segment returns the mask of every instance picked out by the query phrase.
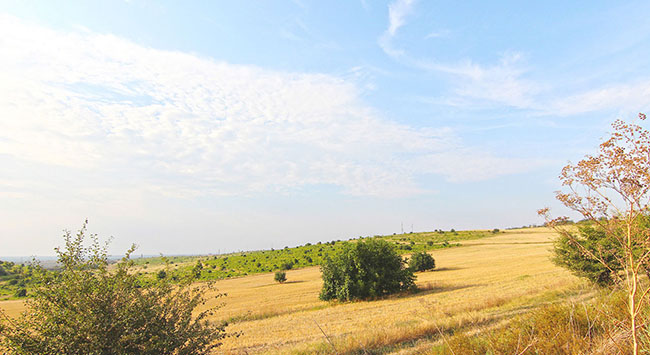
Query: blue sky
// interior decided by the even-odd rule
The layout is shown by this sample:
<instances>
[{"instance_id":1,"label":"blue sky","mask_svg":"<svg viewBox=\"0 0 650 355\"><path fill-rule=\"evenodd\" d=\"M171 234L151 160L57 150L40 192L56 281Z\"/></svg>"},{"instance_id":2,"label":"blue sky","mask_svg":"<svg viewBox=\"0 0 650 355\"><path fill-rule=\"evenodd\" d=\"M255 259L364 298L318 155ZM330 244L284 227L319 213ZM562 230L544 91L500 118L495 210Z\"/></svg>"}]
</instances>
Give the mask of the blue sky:
<instances>
[{"instance_id":1,"label":"blue sky","mask_svg":"<svg viewBox=\"0 0 650 355\"><path fill-rule=\"evenodd\" d=\"M650 106L650 27L648 2L541 2L339 1L246 2L242 1L162 2L134 1L0 1L0 202L0 255L51 255L64 229L76 229L88 217L91 231L113 239L112 252L121 252L131 243L139 244L141 253L205 253L276 247L360 236L413 230L496 228L542 223L534 211L551 205L558 214L568 214L554 200L560 167L595 150L615 118L632 119Z\"/></svg>"}]
</instances>

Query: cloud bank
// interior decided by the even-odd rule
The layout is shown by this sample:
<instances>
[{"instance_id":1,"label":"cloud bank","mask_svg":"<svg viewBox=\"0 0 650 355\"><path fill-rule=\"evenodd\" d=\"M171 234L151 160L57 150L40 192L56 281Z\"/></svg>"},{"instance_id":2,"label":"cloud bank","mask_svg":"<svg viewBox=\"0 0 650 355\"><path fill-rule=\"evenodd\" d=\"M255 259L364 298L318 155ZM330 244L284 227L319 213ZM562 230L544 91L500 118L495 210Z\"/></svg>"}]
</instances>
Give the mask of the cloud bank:
<instances>
[{"instance_id":1,"label":"cloud bank","mask_svg":"<svg viewBox=\"0 0 650 355\"><path fill-rule=\"evenodd\" d=\"M418 128L392 122L361 101L359 88L353 83L332 75L279 72L252 66L230 64L192 54L148 48L118 37L90 32L65 32L49 29L7 16L0 16L0 118L0 156L43 166L65 167L103 173L117 181L129 175L129 183L140 188L187 196L202 194L220 195L286 191L313 185L331 185L350 195L405 196L423 191L414 181L422 174L438 174L452 181L480 180L533 168L530 162L495 157L463 145L452 130L444 128ZM389 33L397 31L406 12L396 6ZM0 180L3 186L19 186L18 181Z\"/></svg>"}]
</instances>

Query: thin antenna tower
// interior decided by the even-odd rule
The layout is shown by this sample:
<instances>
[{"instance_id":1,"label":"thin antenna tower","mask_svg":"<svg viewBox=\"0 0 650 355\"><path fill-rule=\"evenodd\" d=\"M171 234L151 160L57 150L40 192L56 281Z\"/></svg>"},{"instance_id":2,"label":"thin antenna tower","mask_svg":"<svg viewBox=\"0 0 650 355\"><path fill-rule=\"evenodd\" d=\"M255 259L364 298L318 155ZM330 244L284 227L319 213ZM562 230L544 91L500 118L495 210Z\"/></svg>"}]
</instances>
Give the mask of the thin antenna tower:
<instances>
[{"instance_id":1,"label":"thin antenna tower","mask_svg":"<svg viewBox=\"0 0 650 355\"><path fill-rule=\"evenodd\" d=\"M402 221L401 224L401 234L404 234L403 223Z\"/></svg>"}]
</instances>

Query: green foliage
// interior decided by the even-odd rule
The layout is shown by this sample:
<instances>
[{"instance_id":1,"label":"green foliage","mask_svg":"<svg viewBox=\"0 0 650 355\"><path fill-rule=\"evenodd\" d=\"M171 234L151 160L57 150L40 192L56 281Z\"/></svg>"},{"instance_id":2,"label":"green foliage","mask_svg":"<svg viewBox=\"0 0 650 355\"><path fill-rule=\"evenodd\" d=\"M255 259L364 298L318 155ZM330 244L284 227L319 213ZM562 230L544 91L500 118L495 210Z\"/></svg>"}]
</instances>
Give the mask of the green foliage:
<instances>
[{"instance_id":1,"label":"green foliage","mask_svg":"<svg viewBox=\"0 0 650 355\"><path fill-rule=\"evenodd\" d=\"M286 277L286 272L282 271L277 271L274 276L274 280L279 283L283 283L287 280Z\"/></svg>"},{"instance_id":2,"label":"green foliage","mask_svg":"<svg viewBox=\"0 0 650 355\"><path fill-rule=\"evenodd\" d=\"M202 273L203 267L203 266L200 260L197 260L197 261L193 269L192 268L192 273L196 279L200 278Z\"/></svg>"},{"instance_id":3,"label":"green foliage","mask_svg":"<svg viewBox=\"0 0 650 355\"><path fill-rule=\"evenodd\" d=\"M291 264L291 269L322 265L327 257L337 254L346 244L353 244L366 238L360 238L354 240L342 241L321 242L295 247L289 247L277 250L267 250L253 251L223 255L201 256L174 256L167 259L158 257L138 259L134 260L136 265L146 265L150 267L168 262L178 267L168 270L168 277L181 279L190 275L198 276L195 268L197 260L201 262L202 268L200 275L200 280L216 280L254 274L273 272L279 269L288 269L287 265ZM372 239L381 239L395 246L398 253L402 254L414 252L427 251L459 246L459 243L450 243L449 241L471 240L491 236L490 232L480 231L461 231L454 234L447 232L427 232L382 236L376 236ZM144 275L143 279L156 279L156 271Z\"/></svg>"},{"instance_id":4,"label":"green foliage","mask_svg":"<svg viewBox=\"0 0 650 355\"><path fill-rule=\"evenodd\" d=\"M165 279L167 276L167 272L164 270L159 270L157 274L157 278L160 280L161 279Z\"/></svg>"},{"instance_id":5,"label":"green foliage","mask_svg":"<svg viewBox=\"0 0 650 355\"><path fill-rule=\"evenodd\" d=\"M25 288L20 288L18 289L17 289L14 295L14 296L18 298L25 297L27 296L27 292Z\"/></svg>"},{"instance_id":6,"label":"green foliage","mask_svg":"<svg viewBox=\"0 0 650 355\"><path fill-rule=\"evenodd\" d=\"M580 223L577 235L561 235L554 244L554 254L553 261L558 265L568 269L578 276L586 278L593 283L602 287L614 285L613 273L619 273L623 271L623 267L620 262L620 256L624 254L621 249L622 243L617 240L617 233L622 235L622 231L614 231L607 233L600 227L594 224ZM650 216L640 215L637 221L641 230L650 230ZM640 257L645 251L642 247L632 244L633 255ZM645 263L640 264L650 279L650 260L646 260Z\"/></svg>"},{"instance_id":7,"label":"green foliage","mask_svg":"<svg viewBox=\"0 0 650 355\"><path fill-rule=\"evenodd\" d=\"M381 239L370 239L353 243L348 243L332 258L328 258L321 267L324 284L319 297L323 300L337 299L343 301L372 298L414 288L414 277L412 271L404 267L404 261L391 244Z\"/></svg>"},{"instance_id":8,"label":"green foliage","mask_svg":"<svg viewBox=\"0 0 650 355\"><path fill-rule=\"evenodd\" d=\"M562 234L555 242L554 247L554 256L552 260L558 265L566 268L573 272L577 276L586 278L593 283L602 286L608 286L613 285L612 271L616 272L620 271L622 267L617 261L616 254L618 250L617 244L615 240L601 229L597 229L591 226L583 226L579 228L579 234L571 237ZM601 258L611 267L608 268L594 256Z\"/></svg>"},{"instance_id":9,"label":"green foliage","mask_svg":"<svg viewBox=\"0 0 650 355\"><path fill-rule=\"evenodd\" d=\"M283 270L290 270L292 269L294 264L293 261L286 261L288 262L283 262L280 267Z\"/></svg>"},{"instance_id":10,"label":"green foliage","mask_svg":"<svg viewBox=\"0 0 650 355\"><path fill-rule=\"evenodd\" d=\"M28 290L36 285L36 281L34 278L34 267L30 265L17 264L12 262L4 262L0 261L0 299L6 299L18 297L23 297L21 296L17 296L22 288Z\"/></svg>"},{"instance_id":11,"label":"green foliage","mask_svg":"<svg viewBox=\"0 0 650 355\"><path fill-rule=\"evenodd\" d=\"M68 232L64 235L65 249L56 248L61 269L57 272L49 272L35 267L35 276L43 286L35 288L26 304L27 310L17 319L0 322L0 348L16 354L206 354L219 345L219 340L225 336L223 324L216 325L207 321L207 317L213 313L214 308L193 315L194 309L206 301L203 295L211 285L195 287L191 285L193 278L187 278L178 284L173 284L166 278L146 285L134 274L130 257L135 248L131 248L117 265L109 270L106 246L100 246L96 235L90 235L91 245L85 248L86 228L86 223L74 237Z\"/></svg>"},{"instance_id":12,"label":"green foliage","mask_svg":"<svg viewBox=\"0 0 650 355\"><path fill-rule=\"evenodd\" d=\"M417 252L412 255L409 261L409 268L415 272L419 272L424 271L431 270L435 268L435 261L433 257L429 254L425 252Z\"/></svg>"}]
</instances>

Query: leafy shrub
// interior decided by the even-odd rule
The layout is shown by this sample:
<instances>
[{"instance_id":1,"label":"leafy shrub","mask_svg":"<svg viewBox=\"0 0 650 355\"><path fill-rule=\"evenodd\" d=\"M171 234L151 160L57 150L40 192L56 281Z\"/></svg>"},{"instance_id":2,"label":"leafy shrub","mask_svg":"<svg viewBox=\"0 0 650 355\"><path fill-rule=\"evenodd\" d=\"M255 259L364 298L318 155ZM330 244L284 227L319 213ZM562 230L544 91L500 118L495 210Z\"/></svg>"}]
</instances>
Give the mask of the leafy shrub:
<instances>
[{"instance_id":1,"label":"leafy shrub","mask_svg":"<svg viewBox=\"0 0 650 355\"><path fill-rule=\"evenodd\" d=\"M202 269L203 271L203 266L200 260L198 260L192 270L193 273L195 278L197 278L197 279L201 277Z\"/></svg>"},{"instance_id":2,"label":"leafy shrub","mask_svg":"<svg viewBox=\"0 0 650 355\"><path fill-rule=\"evenodd\" d=\"M409 261L409 268L414 271L419 271L417 272L431 270L435 268L435 261L433 257L429 254L425 252L417 252L412 255Z\"/></svg>"},{"instance_id":3,"label":"leafy shrub","mask_svg":"<svg viewBox=\"0 0 650 355\"><path fill-rule=\"evenodd\" d=\"M160 270L157 274L157 278L160 279L165 279L167 276L167 272L164 270Z\"/></svg>"},{"instance_id":4,"label":"leafy shrub","mask_svg":"<svg viewBox=\"0 0 650 355\"><path fill-rule=\"evenodd\" d=\"M283 283L287 280L286 277L286 272L282 271L278 271L276 272L275 273L274 280L279 283Z\"/></svg>"},{"instance_id":5,"label":"leafy shrub","mask_svg":"<svg viewBox=\"0 0 650 355\"><path fill-rule=\"evenodd\" d=\"M294 263L291 261L286 261L288 262L283 262L280 267L283 270L291 270L293 267Z\"/></svg>"},{"instance_id":6,"label":"leafy shrub","mask_svg":"<svg viewBox=\"0 0 650 355\"><path fill-rule=\"evenodd\" d=\"M14 294L15 297L19 297L19 298L28 296L27 295L27 292L25 288L18 288Z\"/></svg>"},{"instance_id":7,"label":"leafy shrub","mask_svg":"<svg viewBox=\"0 0 650 355\"><path fill-rule=\"evenodd\" d=\"M555 241L553 261L558 265L567 268L577 276L586 278L593 283L602 287L607 286L612 286L614 282L612 272L622 272L623 268L616 255L621 255L621 246L614 235L606 233L602 228L589 225L579 226L578 235L570 236L562 235ZM648 230L650 226L650 216L639 216L639 222L643 229ZM650 259L642 264L642 269L650 279ZM639 256L646 251L633 245L635 255ZM609 266L604 266L603 261ZM597 257L603 259L598 261Z\"/></svg>"},{"instance_id":8,"label":"leafy shrub","mask_svg":"<svg viewBox=\"0 0 650 355\"><path fill-rule=\"evenodd\" d=\"M613 266L612 270L617 271L622 269L615 256L617 248L613 239L606 234L603 230L594 228L590 226L584 226L579 228L579 234L571 240L567 235L562 235L555 241L553 262L568 269L577 276L586 278L590 281L600 286L606 286L613 285L611 270L606 267L598 260L588 255L585 251L601 256L607 263Z\"/></svg>"},{"instance_id":9,"label":"leafy shrub","mask_svg":"<svg viewBox=\"0 0 650 355\"><path fill-rule=\"evenodd\" d=\"M414 288L414 277L412 271L404 267L404 261L396 252L391 244L383 240L371 239L354 243L346 243L341 250L336 253L333 258L327 258L321 268L324 283L320 295L320 299L325 300L337 299L343 301L376 297Z\"/></svg>"},{"instance_id":10,"label":"leafy shrub","mask_svg":"<svg viewBox=\"0 0 650 355\"><path fill-rule=\"evenodd\" d=\"M193 314L194 309L206 301L204 295L211 284L195 287L191 285L192 278L183 279L179 284L172 284L168 278L154 281L147 285L140 281L133 269L133 261L129 258L135 247L131 248L115 267L108 268L107 246L101 247L95 234L90 236L92 244L85 248L86 223L74 237L68 232L64 235L65 249L55 248L61 268L59 272L47 272L41 268L35 268L35 276L43 286L35 288L32 294L33 298L26 303L27 310L19 317L10 322L0 323L0 348L15 354L206 354L219 345L219 340L225 336L224 324L214 325L205 318L213 312L214 308Z\"/></svg>"}]
</instances>

